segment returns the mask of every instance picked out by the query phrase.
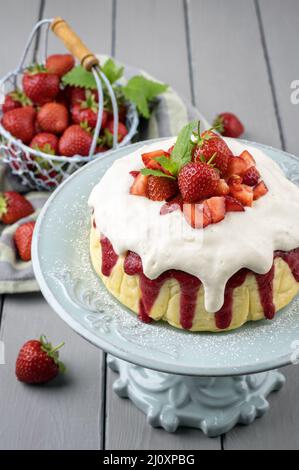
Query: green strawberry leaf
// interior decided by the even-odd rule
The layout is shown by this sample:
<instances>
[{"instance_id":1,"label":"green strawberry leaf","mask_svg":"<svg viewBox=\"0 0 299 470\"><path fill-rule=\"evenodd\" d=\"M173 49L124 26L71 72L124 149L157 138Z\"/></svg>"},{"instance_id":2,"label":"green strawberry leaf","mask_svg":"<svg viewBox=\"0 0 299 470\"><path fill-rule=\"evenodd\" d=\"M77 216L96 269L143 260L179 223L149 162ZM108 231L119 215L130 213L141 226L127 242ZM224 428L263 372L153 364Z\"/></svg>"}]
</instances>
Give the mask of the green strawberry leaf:
<instances>
[{"instance_id":1,"label":"green strawberry leaf","mask_svg":"<svg viewBox=\"0 0 299 470\"><path fill-rule=\"evenodd\" d=\"M90 89L94 89L98 87L97 86L94 78L92 72L90 72L86 70L80 65L73 67L69 72L62 77L62 81L64 85L66 85L84 88Z\"/></svg>"},{"instance_id":2,"label":"green strawberry leaf","mask_svg":"<svg viewBox=\"0 0 299 470\"><path fill-rule=\"evenodd\" d=\"M192 155L192 150L195 144L191 140L191 136L194 129L198 124L198 120L194 120L183 127L178 136L175 144L173 149L171 153L171 161L175 163L178 167L178 171L186 164L191 161Z\"/></svg>"},{"instance_id":3,"label":"green strawberry leaf","mask_svg":"<svg viewBox=\"0 0 299 470\"><path fill-rule=\"evenodd\" d=\"M160 156L162 157L156 157L155 159L159 164L173 175L176 176L178 172L178 164L174 161L171 160L171 159L164 156Z\"/></svg>"},{"instance_id":4,"label":"green strawberry leaf","mask_svg":"<svg viewBox=\"0 0 299 470\"><path fill-rule=\"evenodd\" d=\"M148 168L144 168L140 171L142 175L147 176L155 176L164 177L172 179L176 179L174 177L166 174L159 170L155 170Z\"/></svg>"},{"instance_id":5,"label":"green strawberry leaf","mask_svg":"<svg viewBox=\"0 0 299 470\"><path fill-rule=\"evenodd\" d=\"M157 96L166 91L168 87L168 85L156 82L152 80L147 79L143 76L139 75L131 78L128 82L123 88L124 95L127 100L132 102L136 105L138 112L145 118L150 118L149 102L153 100Z\"/></svg>"},{"instance_id":6,"label":"green strawberry leaf","mask_svg":"<svg viewBox=\"0 0 299 470\"><path fill-rule=\"evenodd\" d=\"M119 66L114 62L112 58L109 58L104 64L101 68L102 71L106 76L111 84L115 83L118 80L123 76L124 67L123 66Z\"/></svg>"}]
</instances>

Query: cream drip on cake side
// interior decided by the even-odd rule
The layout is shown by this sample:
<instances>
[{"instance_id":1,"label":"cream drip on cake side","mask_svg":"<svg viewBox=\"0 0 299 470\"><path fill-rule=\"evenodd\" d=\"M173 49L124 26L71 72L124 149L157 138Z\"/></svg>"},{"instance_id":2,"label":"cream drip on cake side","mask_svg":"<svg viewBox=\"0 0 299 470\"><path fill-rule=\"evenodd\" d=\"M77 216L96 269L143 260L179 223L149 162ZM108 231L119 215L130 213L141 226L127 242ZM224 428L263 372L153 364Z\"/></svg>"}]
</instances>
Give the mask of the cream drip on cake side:
<instances>
[{"instance_id":1,"label":"cream drip on cake side","mask_svg":"<svg viewBox=\"0 0 299 470\"><path fill-rule=\"evenodd\" d=\"M129 172L144 167L140 154L157 149L167 150L174 143L175 138L140 147L137 151L114 162L98 184L92 190L89 200L89 206L94 209L94 215L98 232L105 235L111 242L116 253L120 255L130 250L136 252L142 259L144 273L149 279L154 279L167 270L172 269L182 270L199 278L204 286L205 294L205 309L211 313L219 310L223 304L225 287L229 278L241 268L247 268L262 275L270 270L273 262L273 251L278 250L288 251L299 246L299 188L286 179L278 165L260 150L231 139L224 139L234 154L238 155L245 149L249 151L255 159L259 171L269 190L265 196L254 202L252 207L247 207L244 212L235 212L227 213L225 219L218 223L210 225L203 229L194 229L186 221L180 210L161 216L160 209L164 202L156 202L143 197L130 195L129 190L133 180Z\"/></svg>"}]
</instances>

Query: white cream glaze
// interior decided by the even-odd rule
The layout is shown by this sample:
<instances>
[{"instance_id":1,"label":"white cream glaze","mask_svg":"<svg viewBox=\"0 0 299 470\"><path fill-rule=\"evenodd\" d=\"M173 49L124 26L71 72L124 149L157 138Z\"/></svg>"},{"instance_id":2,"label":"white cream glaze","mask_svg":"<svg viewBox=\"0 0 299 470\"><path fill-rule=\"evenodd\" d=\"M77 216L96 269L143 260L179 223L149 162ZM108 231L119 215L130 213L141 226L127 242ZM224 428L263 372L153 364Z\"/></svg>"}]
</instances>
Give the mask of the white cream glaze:
<instances>
[{"instance_id":1,"label":"white cream glaze","mask_svg":"<svg viewBox=\"0 0 299 470\"><path fill-rule=\"evenodd\" d=\"M223 304L225 287L229 278L240 269L245 267L261 274L268 272L272 266L274 250L289 250L299 247L299 188L285 178L279 166L275 163L260 150L250 146L246 146L232 139L225 139L234 154L239 155L245 148L254 156L259 170L269 190L265 196L254 202L252 208L246 208L246 212L235 212L227 213L225 219L219 223L210 225L203 229L193 229L186 221L180 210L161 216L159 212L163 203L152 201L146 198L128 194L133 179L129 172L143 167L141 153L161 148L167 149L174 143L174 138L142 147L137 151L114 162L98 184L92 190L89 200L89 206L93 208L97 229L109 239L118 255L123 254L128 250L138 253L142 260L144 274L152 280L168 269L178 269L198 277L203 284L205 291L205 307L208 312L217 312Z\"/></svg>"}]
</instances>

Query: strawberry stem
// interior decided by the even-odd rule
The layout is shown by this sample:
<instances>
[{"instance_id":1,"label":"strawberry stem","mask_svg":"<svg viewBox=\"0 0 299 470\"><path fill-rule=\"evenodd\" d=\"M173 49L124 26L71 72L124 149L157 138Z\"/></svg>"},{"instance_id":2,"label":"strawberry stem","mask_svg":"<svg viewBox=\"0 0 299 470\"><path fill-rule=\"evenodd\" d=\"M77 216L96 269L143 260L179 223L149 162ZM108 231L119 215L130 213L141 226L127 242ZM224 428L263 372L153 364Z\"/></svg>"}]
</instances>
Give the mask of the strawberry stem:
<instances>
[{"instance_id":1,"label":"strawberry stem","mask_svg":"<svg viewBox=\"0 0 299 470\"><path fill-rule=\"evenodd\" d=\"M56 346L57 347L52 348L49 352L49 354L52 354L61 348L65 345L65 342L61 342L61 343Z\"/></svg>"}]
</instances>

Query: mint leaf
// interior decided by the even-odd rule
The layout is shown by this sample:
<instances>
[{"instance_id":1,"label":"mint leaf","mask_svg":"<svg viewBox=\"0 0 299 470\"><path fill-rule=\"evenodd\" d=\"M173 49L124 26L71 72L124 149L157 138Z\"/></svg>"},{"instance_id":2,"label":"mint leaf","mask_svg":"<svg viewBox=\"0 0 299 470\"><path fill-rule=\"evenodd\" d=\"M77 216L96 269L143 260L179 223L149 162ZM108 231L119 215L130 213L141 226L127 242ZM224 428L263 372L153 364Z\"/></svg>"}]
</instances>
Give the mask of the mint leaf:
<instances>
[{"instance_id":1,"label":"mint leaf","mask_svg":"<svg viewBox=\"0 0 299 470\"><path fill-rule=\"evenodd\" d=\"M111 84L115 83L118 80L123 76L124 67L123 66L119 66L112 60L114 59L109 58L104 64L101 68L102 71L106 76Z\"/></svg>"},{"instance_id":2,"label":"mint leaf","mask_svg":"<svg viewBox=\"0 0 299 470\"><path fill-rule=\"evenodd\" d=\"M171 160L178 165L178 171L186 164L191 161L192 155L192 150L194 146L194 143L192 143L191 138L192 132L198 124L198 120L194 120L189 123L180 131L173 149L171 153Z\"/></svg>"},{"instance_id":3,"label":"mint leaf","mask_svg":"<svg viewBox=\"0 0 299 470\"><path fill-rule=\"evenodd\" d=\"M85 70L80 64L72 69L66 74L62 77L62 81L64 85L66 85L84 88L90 89L94 89L98 87L97 86L94 78L92 72Z\"/></svg>"},{"instance_id":4,"label":"mint leaf","mask_svg":"<svg viewBox=\"0 0 299 470\"><path fill-rule=\"evenodd\" d=\"M166 91L169 85L167 85L150 80L140 75L131 78L128 82L123 88L123 92L126 99L132 102L136 105L137 109L142 116L146 118L150 118L150 112L148 104L151 101L157 96L162 93Z\"/></svg>"},{"instance_id":5,"label":"mint leaf","mask_svg":"<svg viewBox=\"0 0 299 470\"><path fill-rule=\"evenodd\" d=\"M160 156L162 157L156 157L155 159L159 164L173 175L176 176L178 172L178 166L176 162L171 160L171 159L164 156Z\"/></svg>"},{"instance_id":6,"label":"mint leaf","mask_svg":"<svg viewBox=\"0 0 299 470\"><path fill-rule=\"evenodd\" d=\"M166 174L159 170L155 170L147 168L144 168L140 171L142 175L147 176L155 176L164 177L172 179L176 179L174 177Z\"/></svg>"}]
</instances>

